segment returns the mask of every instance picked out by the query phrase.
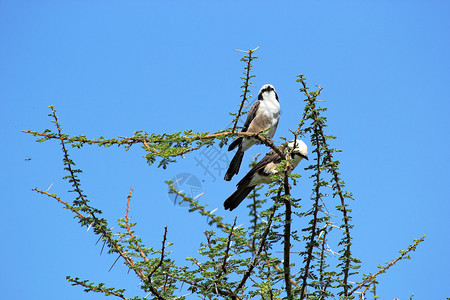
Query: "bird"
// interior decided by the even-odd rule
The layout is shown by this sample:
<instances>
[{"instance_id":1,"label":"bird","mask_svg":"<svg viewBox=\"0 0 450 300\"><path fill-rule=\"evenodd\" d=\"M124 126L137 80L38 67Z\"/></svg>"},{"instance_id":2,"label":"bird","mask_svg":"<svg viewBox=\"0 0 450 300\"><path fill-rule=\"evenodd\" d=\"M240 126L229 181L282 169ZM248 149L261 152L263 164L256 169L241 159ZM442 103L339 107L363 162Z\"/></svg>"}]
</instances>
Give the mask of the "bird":
<instances>
[{"instance_id":1,"label":"bird","mask_svg":"<svg viewBox=\"0 0 450 300\"><path fill-rule=\"evenodd\" d=\"M242 130L242 132L248 132L259 133L268 130L267 135L271 140L277 128L280 116L280 106L278 96L272 84L264 84L261 88L258 94L258 99L252 106L248 114ZM230 144L228 151L231 151L237 147L238 147L237 151L231 161L227 171L223 180L230 181L235 174L238 174L244 154L244 152L257 142L256 138L248 137L239 137Z\"/></svg>"},{"instance_id":2,"label":"bird","mask_svg":"<svg viewBox=\"0 0 450 300\"><path fill-rule=\"evenodd\" d=\"M271 150L238 182L236 191L229 197L225 200L224 205L225 210L234 210L248 195L255 187L257 185L263 183L270 183L272 176L278 173L276 169L282 160L278 154L273 150ZM286 145L279 146L278 149L285 155L292 155L286 159L292 159L292 171L302 159L308 160L307 151L307 145L301 140L297 139L292 141L291 141Z\"/></svg>"}]
</instances>

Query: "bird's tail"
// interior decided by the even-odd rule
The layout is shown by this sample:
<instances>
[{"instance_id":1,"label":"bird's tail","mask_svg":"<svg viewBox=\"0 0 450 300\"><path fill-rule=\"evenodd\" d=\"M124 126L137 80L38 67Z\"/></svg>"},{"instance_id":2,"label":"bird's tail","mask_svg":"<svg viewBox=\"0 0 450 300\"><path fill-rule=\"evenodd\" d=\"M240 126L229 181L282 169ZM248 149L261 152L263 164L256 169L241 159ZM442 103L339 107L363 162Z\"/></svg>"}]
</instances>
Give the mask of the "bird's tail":
<instances>
[{"instance_id":1,"label":"bird's tail","mask_svg":"<svg viewBox=\"0 0 450 300\"><path fill-rule=\"evenodd\" d=\"M231 151L232 150L242 143L243 137L240 137L238 138L232 142L229 146L228 151Z\"/></svg>"},{"instance_id":2,"label":"bird's tail","mask_svg":"<svg viewBox=\"0 0 450 300\"><path fill-rule=\"evenodd\" d=\"M231 161L227 171L224 177L224 178L226 181L230 181L235 174L238 174L242 160L244 155L244 151L241 151L239 148L238 150Z\"/></svg>"},{"instance_id":3,"label":"bird's tail","mask_svg":"<svg viewBox=\"0 0 450 300\"><path fill-rule=\"evenodd\" d=\"M243 187L239 188L229 197L225 200L224 205L225 210L229 209L231 211L237 207L248 195L252 190L253 190L254 186L249 186L251 187Z\"/></svg>"}]
</instances>

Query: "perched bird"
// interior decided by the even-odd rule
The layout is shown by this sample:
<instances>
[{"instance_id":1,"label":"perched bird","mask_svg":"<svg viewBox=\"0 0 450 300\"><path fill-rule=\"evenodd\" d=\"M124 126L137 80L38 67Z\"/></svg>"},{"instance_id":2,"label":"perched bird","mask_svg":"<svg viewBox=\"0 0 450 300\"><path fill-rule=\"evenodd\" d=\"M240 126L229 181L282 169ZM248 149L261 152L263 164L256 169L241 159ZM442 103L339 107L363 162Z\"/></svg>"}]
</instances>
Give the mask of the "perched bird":
<instances>
[{"instance_id":1,"label":"perched bird","mask_svg":"<svg viewBox=\"0 0 450 300\"><path fill-rule=\"evenodd\" d=\"M277 93L272 85L266 84L259 90L258 99L252 106L248 114L242 130L242 132L252 132L256 133L264 131L268 129L268 137L271 138L274 136L280 117L280 107ZM228 151L230 151L238 147L238 149L232 160L224 177L225 181L230 181L235 174L238 174L244 153L248 149L258 141L253 138L243 137L239 137L230 144Z\"/></svg>"},{"instance_id":2,"label":"perched bird","mask_svg":"<svg viewBox=\"0 0 450 300\"><path fill-rule=\"evenodd\" d=\"M229 197L224 201L224 208L231 211L237 207L247 196L252 191L256 185L263 183L271 183L271 177L277 173L276 167L280 164L282 160L278 154L273 150L272 150L248 172L237 185L237 190ZM289 159L293 159L292 164L292 168L293 170L303 158L308 160L307 153L307 145L301 140L296 140L288 143L287 147L282 145L278 147L283 154L288 155L292 149L291 157L286 157Z\"/></svg>"}]
</instances>

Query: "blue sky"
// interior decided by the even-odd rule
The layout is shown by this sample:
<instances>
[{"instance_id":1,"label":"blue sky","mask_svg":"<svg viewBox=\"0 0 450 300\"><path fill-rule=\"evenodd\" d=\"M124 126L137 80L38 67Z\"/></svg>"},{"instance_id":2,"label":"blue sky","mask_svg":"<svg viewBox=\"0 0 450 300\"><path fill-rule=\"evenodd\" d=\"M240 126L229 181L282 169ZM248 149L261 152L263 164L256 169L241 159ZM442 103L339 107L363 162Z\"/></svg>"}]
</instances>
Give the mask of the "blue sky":
<instances>
[{"instance_id":1,"label":"blue sky","mask_svg":"<svg viewBox=\"0 0 450 300\"><path fill-rule=\"evenodd\" d=\"M450 230L448 184L449 119L450 49L450 3L446 1L342 1L285 1L282 5L267 1L224 2L208 1L159 3L151 1L4 1L0 2L0 100L2 137L0 166L3 214L1 219L2 237L0 251L3 262L0 274L0 286L5 298L58 299L100 299L104 296L83 293L82 289L70 286L65 280L66 274L129 289L129 297L139 292L136 280L118 264L108 272L116 257L100 254L100 245L95 246L96 237L82 229L59 204L30 191L35 187L57 193L67 201L71 199L64 177L60 147L56 142L35 143L33 137L20 132L25 129L41 131L51 127L48 105L55 105L65 132L71 134L84 134L91 138L129 136L136 130L161 133L192 129L196 131L215 131L225 128L230 122L229 111L235 111L240 100L241 54L233 50L260 47L254 66L254 94L264 83L272 83L279 93L282 114L276 137L289 135L289 129L296 129L303 105L295 75L304 73L310 88L317 84L324 87L321 98L328 109L328 133L338 136L333 145L344 151L336 157L341 161L341 174L356 199L352 204L354 229L354 255L363 261L363 272L376 272L376 266L393 258L415 238L427 235L426 240L412 256L412 260L400 263L379 278L378 294L383 299L410 299L441 299L450 296L448 285L450 264L448 254ZM168 227L168 237L180 257L193 255L207 226L204 220L171 203L163 181L188 171L201 181L204 203L222 210L222 201L234 191L234 185L246 168L230 183L222 180L218 170L211 170L216 180L196 163L205 156L197 152L165 170L147 166L139 147L126 152L122 149L86 147L81 150L72 150L72 158L84 172L81 177L85 194L113 220L123 216L129 189L134 188L131 212L139 234L147 244L160 245L164 225ZM242 224L246 222L245 210L224 213L230 221L237 215ZM259 146L249 150L243 164L248 163L253 155L267 150ZM222 153L230 159L232 153Z\"/></svg>"}]
</instances>

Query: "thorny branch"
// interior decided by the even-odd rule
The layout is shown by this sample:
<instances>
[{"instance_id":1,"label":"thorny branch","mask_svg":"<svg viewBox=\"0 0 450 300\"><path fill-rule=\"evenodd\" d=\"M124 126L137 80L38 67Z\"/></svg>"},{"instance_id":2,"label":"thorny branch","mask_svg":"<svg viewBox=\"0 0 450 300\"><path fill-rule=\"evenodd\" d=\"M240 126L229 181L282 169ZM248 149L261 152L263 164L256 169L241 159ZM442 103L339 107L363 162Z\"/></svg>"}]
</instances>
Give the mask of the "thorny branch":
<instances>
[{"instance_id":1,"label":"thorny branch","mask_svg":"<svg viewBox=\"0 0 450 300\"><path fill-rule=\"evenodd\" d=\"M425 235L419 239L415 240L414 244L410 245L406 251L401 251L401 255L381 268L380 269L380 270L366 279L348 293L348 296L352 295L353 293L359 289L364 286L366 286L365 290L361 293L363 294L366 292L370 285L376 278L379 275L386 272L386 271L396 263L401 260L406 258L409 252L415 251L415 250L420 243L424 241L425 237Z\"/></svg>"},{"instance_id":2,"label":"thorny branch","mask_svg":"<svg viewBox=\"0 0 450 300\"><path fill-rule=\"evenodd\" d=\"M162 157L164 151L157 150L157 143L167 143L171 146L175 143L183 143L187 142L189 146L181 147L179 152L170 154L171 157L182 155L210 144L217 138L232 136L246 136L254 138L272 149L284 160L292 154L286 156L273 144L272 140L259 133L235 132L242 108L247 96L247 89L250 79L251 55L253 50L249 50L249 60L247 66L247 74L243 99L232 130L210 134L191 134L185 132L185 136L172 136L162 135L157 138L137 137L121 137L117 139L106 140L102 138L95 140L89 140L82 136L72 137L63 134L54 110L52 106L52 115L58 130L56 134L45 131L41 133L24 130L23 132L50 139L60 140L64 156L64 163L70 174L69 178L82 205L73 207L56 196L37 189L32 190L53 198L70 210L80 219L93 226L96 231L112 250L125 260L125 264L137 274L148 286L155 299L164 299L155 287L150 284L154 273L163 266L166 246L167 226L164 230L160 260L148 275L144 275L140 268L139 263L135 264L132 258L138 256L129 256L120 243L106 226L104 219L98 219L94 212L100 214L101 212L88 205L88 201L83 194L76 174L80 170L72 170L73 163L70 159L65 144L79 143L83 144L114 145L124 145L128 148L135 144L141 144L148 150ZM307 256L304 272L302 279L303 283L300 297L303 299L306 292L307 280L313 253L314 242L319 232L316 227L318 208L320 173L319 163L322 155L329 164L334 182L333 188L340 197L344 223L341 228L346 236L344 246L346 250L344 255L346 259L343 269L344 279L344 293L347 298L363 287L363 295L379 274L384 272L398 261L405 258L408 252L412 251L424 238L420 239L399 257L359 284L348 293L348 274L350 267L350 225L344 200L347 196L342 190L340 180L332 159L333 150L328 149L322 124L314 108L309 117L306 109L296 132L293 132L296 139L305 120L312 117L315 125L314 131L317 135L317 184L315 188L316 199L313 225L307 246ZM284 195L281 199L282 189L281 185L276 197L275 204L283 201L286 210L284 224L284 252L283 271L277 266L279 260L266 260L269 272L272 266L277 270L279 275L283 272L287 299L293 299L292 285L298 285L292 280L290 265L292 206L290 199L290 189L288 177L289 161L287 161L284 173ZM251 276L254 269L261 261L261 254L269 242L268 235L272 227L272 222L278 222L276 212L278 205L273 205L265 228L260 240L258 248L252 260L235 290L231 291L228 286L215 286L215 293L234 299L244 299L244 286L249 279L258 284ZM232 236L243 238L235 228L236 222L236 217L232 226L223 223L220 217L213 215L214 211L210 212L196 202L194 197L191 202L191 211L198 210L202 215L211 217L217 227L223 230L229 230L228 237L222 262L217 261L219 270L217 277L228 273L233 266L229 257L233 255L230 251L232 247ZM171 277L205 292L204 297L211 299L215 297L206 294L212 289L196 279L187 268L175 267L184 272L165 273L166 281L163 287L157 287L165 291L167 278ZM148 262L146 254L131 230L133 225L129 225L129 208L133 189L129 191L125 219L125 227L131 241L144 261ZM310 106L314 107L315 98L320 94L321 88L312 96L308 93L306 85L301 74L301 81ZM193 262L202 270L207 271L201 266L208 266L193 258ZM275 298L270 284L267 296L271 299ZM320 280L323 281L323 257L320 266ZM325 236L327 232L325 227L322 249L322 256L325 250ZM86 288L96 291L96 286L84 284ZM196 147L187 148L195 141L200 141ZM255 251L256 244L250 245L247 239L247 246ZM115 292L119 298L126 299L122 294ZM184 196L170 185L171 189ZM318 150L321 143L323 152ZM211 250L211 243L207 235L208 242ZM283 279L278 277L280 284Z\"/></svg>"},{"instance_id":3,"label":"thorny branch","mask_svg":"<svg viewBox=\"0 0 450 300\"><path fill-rule=\"evenodd\" d=\"M209 211L207 211L204 207L197 204L187 197L181 192L174 188L172 184L169 184L169 189L184 199L189 202L192 208L195 208L195 210L199 210L201 215L205 215L214 220L215 225L220 229L229 229L229 226L221 221L218 217L214 215ZM247 241L246 246L250 249L252 250L256 247L254 246L248 242ZM278 265L274 264L273 266L278 272L282 272L281 268ZM241 238L243 237L237 234L237 233L233 231L232 235L237 238ZM292 285L297 286L297 284L291 277L290 282ZM279 195L277 199L276 203L277 202L279 201Z\"/></svg>"},{"instance_id":4,"label":"thorny branch","mask_svg":"<svg viewBox=\"0 0 450 300\"><path fill-rule=\"evenodd\" d=\"M108 241L125 261L128 266L135 271L135 272L142 280L146 277L144 275L139 269L135 268L135 265L133 261L125 252L116 241L109 238L107 234L103 230L102 236L106 237ZM39 190L35 188L36 189L32 189L32 190L37 192L48 196L54 199L63 204L74 213L81 219L85 219L88 218L80 213L66 202L63 201L59 198L54 195L47 193L49 192ZM159 293L155 290L154 289L155 294L158 298L159 299L163 299L162 297L158 297Z\"/></svg>"},{"instance_id":5,"label":"thorny branch","mask_svg":"<svg viewBox=\"0 0 450 300\"><path fill-rule=\"evenodd\" d=\"M126 229L138 251L143 259L147 262L148 262L148 259L144 252L141 248L138 242L137 242L129 224L129 206L132 195L133 190L131 187L130 190L129 194L127 198L127 202L126 213L125 217Z\"/></svg>"},{"instance_id":6,"label":"thorny branch","mask_svg":"<svg viewBox=\"0 0 450 300\"><path fill-rule=\"evenodd\" d=\"M198 145L198 146L187 149L184 151L180 152L175 155L174 154L174 158L176 156L181 156L193 151L197 150L206 145L208 145L208 143L204 143L200 145Z\"/></svg>"},{"instance_id":7,"label":"thorny branch","mask_svg":"<svg viewBox=\"0 0 450 300\"><path fill-rule=\"evenodd\" d=\"M208 289L204 286L196 282L190 280L186 278L177 276L173 274L168 273L167 275L177 280L180 280L181 282L186 283L203 291L204 291ZM235 296L232 291L231 291L227 289L226 291L219 288L217 288L218 293L223 296ZM179 267L177 268L179 269L185 273L187 272L185 268ZM197 263L199 262L193 262L196 263L198 267L204 271L206 271Z\"/></svg>"},{"instance_id":8,"label":"thorny branch","mask_svg":"<svg viewBox=\"0 0 450 300\"><path fill-rule=\"evenodd\" d=\"M231 132L233 132L234 133L237 126L237 124L241 115L242 109L246 100L247 100L247 95L248 91L249 81L251 77L250 75L251 67L252 67L251 63L254 58L252 57L252 53L258 49L259 47L255 48L257 49L249 49L247 53L248 53L248 57L246 57L247 61L246 72L245 82L243 86L244 90L243 98L237 115Z\"/></svg>"},{"instance_id":9,"label":"thorny branch","mask_svg":"<svg viewBox=\"0 0 450 300\"><path fill-rule=\"evenodd\" d=\"M73 162L69 157L68 152L65 146L65 139L62 134L62 131L57 118L56 113L52 105L51 107L52 111L52 116L55 120L54 122L58 130L58 134L57 138L60 139L63 152L64 156L64 162L66 166L66 170L70 172L70 182L72 182L74 187L74 191L78 194L78 199L80 199L85 207L87 207L92 219L92 224L95 228L97 230L97 234L100 234L125 261L129 268L133 269L136 274L143 282L146 278L142 271L136 267L134 262L132 258L128 256L120 244L115 240L111 237L113 236L109 229L106 228L105 224L101 224L97 222L101 221L96 217L92 208L88 204L88 202L82 192L79 184L79 180L75 174L75 172L72 168ZM150 286L150 289L154 296L161 300L162 298L158 292L154 288Z\"/></svg>"},{"instance_id":10,"label":"thorny branch","mask_svg":"<svg viewBox=\"0 0 450 300\"><path fill-rule=\"evenodd\" d=\"M307 245L307 251L306 262L304 270L302 287L301 292L301 299L302 299L307 295L305 295L310 266L313 256L314 243L315 241L317 231L316 226L317 228L317 216L319 211L320 191L320 186L321 178L320 180L321 172L321 160L320 143L316 138L316 150L317 160L316 167L315 189L314 194L315 192L315 198L313 220L309 241Z\"/></svg>"},{"instance_id":11,"label":"thorny branch","mask_svg":"<svg viewBox=\"0 0 450 300\"><path fill-rule=\"evenodd\" d=\"M266 242L266 239L271 227L272 221L276 211L277 207L277 205L273 205L271 214L270 215L266 228L263 234L257 251L248 269L245 273L244 276L238 286L233 293L237 294L240 289L244 286L247 279L248 279L252 272L254 267L257 265L257 261L264 246ZM281 188L278 193L276 202L278 202L280 198L281 192Z\"/></svg>"},{"instance_id":12,"label":"thorny branch","mask_svg":"<svg viewBox=\"0 0 450 300\"><path fill-rule=\"evenodd\" d=\"M158 264L147 277L150 282L151 280L151 278L154 273L162 264L164 260L165 247L167 231L167 227L164 227L164 234L162 243L162 247L160 260Z\"/></svg>"},{"instance_id":13,"label":"thorny branch","mask_svg":"<svg viewBox=\"0 0 450 300\"><path fill-rule=\"evenodd\" d=\"M36 188L33 188L32 191L36 191L37 192L48 196L55 199L56 200L60 203L64 204L66 208L71 210L74 213L81 219L85 219L86 217L80 213L70 205L66 202L63 201L58 197L45 191L40 190Z\"/></svg>"},{"instance_id":14,"label":"thorny branch","mask_svg":"<svg viewBox=\"0 0 450 300\"><path fill-rule=\"evenodd\" d=\"M292 291L291 277L290 270L290 251L291 245L290 241L291 233L292 211L292 206L290 200L290 189L289 185L288 176L289 164L287 163L285 168L284 175L284 186L285 196L288 199L284 199L285 209L286 209L285 214L284 240L284 277L286 289L287 298L291 300L293 296Z\"/></svg>"},{"instance_id":15,"label":"thorny branch","mask_svg":"<svg viewBox=\"0 0 450 300\"><path fill-rule=\"evenodd\" d=\"M343 216L345 234L346 234L346 251L345 267L343 268L344 276L343 282L344 284L344 294L347 295L348 293L348 281L350 266L351 245L350 226L348 220L348 215L345 203L345 199L343 191L340 182L339 177L335 169L332 168L333 181L335 182L336 187L335 189L340 198ZM313 118L318 127L318 132L320 135L322 144L327 145L322 125L318 122L317 115L314 111ZM310 95L307 90L306 82L304 80L303 73L300 76L300 82L302 83L304 92L308 99L309 105L314 105L314 99ZM329 148L325 146L326 157L330 165L335 164L332 160L332 154ZM321 89L317 92L320 93Z\"/></svg>"},{"instance_id":16,"label":"thorny branch","mask_svg":"<svg viewBox=\"0 0 450 300\"><path fill-rule=\"evenodd\" d=\"M232 226L229 234L226 248L225 253L223 260L222 267L221 265L221 270L218 275L219 278L222 273L222 271L225 275L227 273L226 264L228 258L229 252L231 246L233 231L236 225L237 217L235 217L234 222Z\"/></svg>"},{"instance_id":17,"label":"thorny branch","mask_svg":"<svg viewBox=\"0 0 450 300\"><path fill-rule=\"evenodd\" d=\"M326 242L326 237L328 232L327 227L327 225L325 225L325 227L322 232L323 232L323 236L321 246L320 257L320 261L319 272L320 276L319 281L320 281L322 285L322 289L325 293L328 287L328 283L324 283L324 277L325 257L325 251L327 250L326 247L327 243Z\"/></svg>"},{"instance_id":18,"label":"thorny branch","mask_svg":"<svg viewBox=\"0 0 450 300\"><path fill-rule=\"evenodd\" d=\"M97 144L101 146L105 144L112 145L126 145L130 146L134 144L143 144L145 148L155 153L161 153L157 150L151 148L148 144L149 142L156 143L162 143L170 140L166 138L154 141L148 138L139 138L121 137L122 141L114 140L98 140L94 139L92 140L76 137L69 138L69 137L43 133L34 132L30 130L22 130L22 132L31 134L35 136L40 136L49 139L57 139L66 142L76 142L84 144ZM280 157L284 159L284 156L279 149L275 145L271 139L266 137L260 133L248 132L238 132L226 131L205 135L183 136L184 141L191 142L202 140L211 140L217 138L231 136L245 136L254 138L263 144L274 150ZM188 152L193 148L190 148L173 156L178 156ZM200 146L206 145L204 143Z\"/></svg>"},{"instance_id":19,"label":"thorny branch","mask_svg":"<svg viewBox=\"0 0 450 300\"><path fill-rule=\"evenodd\" d=\"M72 285L79 285L85 287L86 289L87 290L100 293L104 293L106 295L104 296L112 295L120 298L124 300L128 300L127 299L120 291L114 290L111 288L106 289L106 288L99 286L94 286L93 284L89 284L85 281L82 281L77 278L66 277L66 279L70 282L72 282Z\"/></svg>"}]
</instances>

